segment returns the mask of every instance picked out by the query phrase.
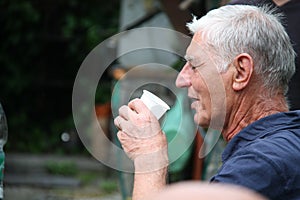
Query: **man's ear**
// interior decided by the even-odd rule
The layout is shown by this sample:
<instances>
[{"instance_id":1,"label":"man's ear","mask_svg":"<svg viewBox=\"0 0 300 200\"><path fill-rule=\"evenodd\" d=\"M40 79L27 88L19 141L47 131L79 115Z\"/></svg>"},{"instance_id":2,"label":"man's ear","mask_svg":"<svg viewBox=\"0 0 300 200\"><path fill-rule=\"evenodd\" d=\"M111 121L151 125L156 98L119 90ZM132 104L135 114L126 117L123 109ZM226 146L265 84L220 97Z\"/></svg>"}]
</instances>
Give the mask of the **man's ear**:
<instances>
[{"instance_id":1,"label":"man's ear","mask_svg":"<svg viewBox=\"0 0 300 200\"><path fill-rule=\"evenodd\" d=\"M235 71L233 77L233 84L232 86L235 91L238 91L244 89L249 83L250 79L252 75L254 66L253 65L253 61L252 57L249 54L245 53L241 53L243 54L239 54L234 60L233 64L235 68Z\"/></svg>"}]
</instances>

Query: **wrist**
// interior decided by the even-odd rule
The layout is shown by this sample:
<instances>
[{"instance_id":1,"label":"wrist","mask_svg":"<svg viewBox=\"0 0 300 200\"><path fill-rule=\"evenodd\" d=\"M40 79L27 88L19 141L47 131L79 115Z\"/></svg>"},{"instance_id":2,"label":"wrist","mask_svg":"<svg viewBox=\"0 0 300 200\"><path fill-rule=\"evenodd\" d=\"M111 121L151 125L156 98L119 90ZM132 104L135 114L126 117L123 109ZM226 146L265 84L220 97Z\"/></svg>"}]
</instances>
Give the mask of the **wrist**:
<instances>
[{"instance_id":1,"label":"wrist","mask_svg":"<svg viewBox=\"0 0 300 200\"><path fill-rule=\"evenodd\" d=\"M135 173L149 173L162 170L166 170L169 164L168 154L167 152L167 148L165 148L157 152L155 152L148 154L143 154L136 157L134 161Z\"/></svg>"}]
</instances>

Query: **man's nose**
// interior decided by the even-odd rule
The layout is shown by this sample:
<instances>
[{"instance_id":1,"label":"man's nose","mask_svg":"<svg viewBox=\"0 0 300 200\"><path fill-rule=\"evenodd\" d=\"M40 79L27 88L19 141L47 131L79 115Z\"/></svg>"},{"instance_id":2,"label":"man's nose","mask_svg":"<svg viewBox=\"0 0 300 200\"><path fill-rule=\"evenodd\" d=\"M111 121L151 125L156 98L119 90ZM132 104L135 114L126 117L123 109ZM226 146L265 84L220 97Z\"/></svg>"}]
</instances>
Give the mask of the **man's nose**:
<instances>
[{"instance_id":1,"label":"man's nose","mask_svg":"<svg viewBox=\"0 0 300 200\"><path fill-rule=\"evenodd\" d=\"M189 64L185 64L185 65L179 73L176 80L176 87L180 88L189 87L191 84L190 80L190 76L188 72L188 67L187 65Z\"/></svg>"}]
</instances>

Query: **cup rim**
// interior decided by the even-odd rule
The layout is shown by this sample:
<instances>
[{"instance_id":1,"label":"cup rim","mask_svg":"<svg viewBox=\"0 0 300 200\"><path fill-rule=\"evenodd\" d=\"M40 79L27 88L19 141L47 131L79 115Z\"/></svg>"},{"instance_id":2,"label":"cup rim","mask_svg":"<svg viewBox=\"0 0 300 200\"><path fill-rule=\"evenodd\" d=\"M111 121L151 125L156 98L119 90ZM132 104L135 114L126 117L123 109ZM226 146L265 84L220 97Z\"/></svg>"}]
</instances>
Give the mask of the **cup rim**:
<instances>
[{"instance_id":1,"label":"cup rim","mask_svg":"<svg viewBox=\"0 0 300 200\"><path fill-rule=\"evenodd\" d=\"M151 97L150 99L163 107L167 110L171 109L170 108L169 105L164 102L164 101L154 94L150 92L147 90L143 90L143 94L145 94Z\"/></svg>"}]
</instances>

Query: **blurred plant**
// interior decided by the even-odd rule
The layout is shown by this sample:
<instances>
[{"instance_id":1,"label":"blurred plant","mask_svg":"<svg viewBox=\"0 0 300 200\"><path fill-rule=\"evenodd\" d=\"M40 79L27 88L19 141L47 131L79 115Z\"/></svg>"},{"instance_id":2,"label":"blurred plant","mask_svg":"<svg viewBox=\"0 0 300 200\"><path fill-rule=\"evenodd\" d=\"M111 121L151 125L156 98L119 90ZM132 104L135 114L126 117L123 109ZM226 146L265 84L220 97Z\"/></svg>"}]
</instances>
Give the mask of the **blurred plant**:
<instances>
[{"instance_id":1,"label":"blurred plant","mask_svg":"<svg viewBox=\"0 0 300 200\"><path fill-rule=\"evenodd\" d=\"M103 180L100 185L101 190L105 193L108 194L118 191L118 185L117 181L111 180Z\"/></svg>"},{"instance_id":2,"label":"blurred plant","mask_svg":"<svg viewBox=\"0 0 300 200\"><path fill-rule=\"evenodd\" d=\"M93 183L93 182L99 178L99 173L93 172L83 172L81 171L78 175L78 177L81 181L82 184L85 185Z\"/></svg>"},{"instance_id":3,"label":"blurred plant","mask_svg":"<svg viewBox=\"0 0 300 200\"><path fill-rule=\"evenodd\" d=\"M45 166L47 171L51 174L58 175L71 176L75 176L79 171L75 163L71 162L51 162L49 161Z\"/></svg>"},{"instance_id":4,"label":"blurred plant","mask_svg":"<svg viewBox=\"0 0 300 200\"><path fill-rule=\"evenodd\" d=\"M0 100L6 109L10 134L7 146L8 151L37 152L47 152L52 150L55 145L59 145L61 130L56 129L57 125L63 129L71 129L75 126L70 122L71 114L71 99L73 83L77 72L84 58L95 46L108 37L117 32L119 15L119 0L106 1L102 0L89 0L85 1L75 0L45 0L41 1L31 0L1 0L0 5L0 24L1 28L0 35L1 40L0 53L1 76L0 81Z\"/></svg>"},{"instance_id":5,"label":"blurred plant","mask_svg":"<svg viewBox=\"0 0 300 200\"><path fill-rule=\"evenodd\" d=\"M98 104L104 104L110 101L111 99L112 87L112 83L108 81L102 81L100 85L97 88L95 96L95 103Z\"/></svg>"}]
</instances>

